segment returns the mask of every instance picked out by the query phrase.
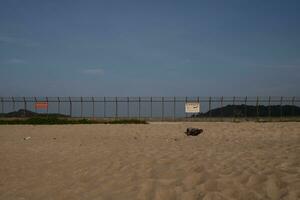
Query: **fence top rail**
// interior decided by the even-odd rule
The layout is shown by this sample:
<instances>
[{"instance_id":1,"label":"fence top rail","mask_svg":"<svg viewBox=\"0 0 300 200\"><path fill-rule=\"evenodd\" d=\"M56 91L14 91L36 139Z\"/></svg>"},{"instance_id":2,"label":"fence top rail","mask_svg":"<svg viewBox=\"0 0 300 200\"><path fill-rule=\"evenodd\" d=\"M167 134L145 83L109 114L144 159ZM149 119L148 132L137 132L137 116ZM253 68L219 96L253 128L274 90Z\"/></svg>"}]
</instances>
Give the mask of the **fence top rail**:
<instances>
[{"instance_id":1,"label":"fence top rail","mask_svg":"<svg viewBox=\"0 0 300 200\"><path fill-rule=\"evenodd\" d=\"M207 96L207 97L188 96L184 97L180 96L176 96L170 97L171 96L163 97L148 97L144 96L136 97L92 97L94 96L88 97L52 97L54 96L48 97L14 97L0 97L0 102L4 103L5 102L209 102L213 103L220 102L238 104L244 104L257 102L260 103L293 103L300 103L300 97L296 96L256 96L258 97L250 96L243 96L245 97L237 96L228 97L223 96L217 97L211 97Z\"/></svg>"},{"instance_id":2,"label":"fence top rail","mask_svg":"<svg viewBox=\"0 0 300 200\"><path fill-rule=\"evenodd\" d=\"M0 98L7 98L5 99L18 98L22 99L24 98L28 99L29 98L36 98L40 99L53 98L57 99L60 98L79 98L77 99L84 98L175 98L173 97L181 99L180 98L185 99L183 98L196 99L198 98L203 99L210 99L208 98L215 99L222 99L220 98L227 99L234 99L232 98L239 99L244 99L247 97L247 99L253 99L258 97L259 99L263 98L267 99L271 97L273 100L273 98L277 99L284 98L293 98L297 99L300 98L300 96L4 96L0 96Z\"/></svg>"},{"instance_id":3,"label":"fence top rail","mask_svg":"<svg viewBox=\"0 0 300 200\"><path fill-rule=\"evenodd\" d=\"M284 103L289 102L296 103L300 102L300 97L296 96L256 96L258 97L250 96L243 96L245 97L237 96L233 96L229 97L229 96L210 97L206 96L207 97L188 96L184 97L180 96L152 97L143 96L137 97L95 97L91 96L87 97L52 97L54 96L48 97L36 97L32 96L20 97L15 97L0 97L0 102L39 102L43 101L48 102L96 102L151 102L191 102L195 101L206 102L225 102L223 103L233 102L242 104L245 103L252 103L258 101L262 103L273 102L282 102Z\"/></svg>"}]
</instances>

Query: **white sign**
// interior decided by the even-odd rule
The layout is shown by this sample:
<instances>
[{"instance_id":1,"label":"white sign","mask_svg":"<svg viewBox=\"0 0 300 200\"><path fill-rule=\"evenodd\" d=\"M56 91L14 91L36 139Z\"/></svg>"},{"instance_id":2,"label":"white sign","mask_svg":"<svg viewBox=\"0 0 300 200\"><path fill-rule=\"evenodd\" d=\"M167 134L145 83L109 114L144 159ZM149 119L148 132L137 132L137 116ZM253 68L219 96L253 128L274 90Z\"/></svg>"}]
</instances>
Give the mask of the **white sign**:
<instances>
[{"instance_id":1,"label":"white sign","mask_svg":"<svg viewBox=\"0 0 300 200\"><path fill-rule=\"evenodd\" d=\"M200 103L198 102L189 102L185 103L185 112L188 113L199 113L200 111Z\"/></svg>"}]
</instances>

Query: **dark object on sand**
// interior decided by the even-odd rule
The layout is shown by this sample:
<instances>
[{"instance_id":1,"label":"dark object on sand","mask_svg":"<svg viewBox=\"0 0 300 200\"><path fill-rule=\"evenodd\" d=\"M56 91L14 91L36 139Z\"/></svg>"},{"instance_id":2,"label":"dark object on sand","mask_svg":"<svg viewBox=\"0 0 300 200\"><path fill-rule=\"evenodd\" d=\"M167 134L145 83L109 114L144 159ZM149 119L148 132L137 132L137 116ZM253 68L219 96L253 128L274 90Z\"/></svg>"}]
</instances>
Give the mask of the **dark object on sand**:
<instances>
[{"instance_id":1,"label":"dark object on sand","mask_svg":"<svg viewBox=\"0 0 300 200\"><path fill-rule=\"evenodd\" d=\"M202 133L204 131L202 129L194 128L187 128L186 132L184 133L188 136L196 136Z\"/></svg>"}]
</instances>

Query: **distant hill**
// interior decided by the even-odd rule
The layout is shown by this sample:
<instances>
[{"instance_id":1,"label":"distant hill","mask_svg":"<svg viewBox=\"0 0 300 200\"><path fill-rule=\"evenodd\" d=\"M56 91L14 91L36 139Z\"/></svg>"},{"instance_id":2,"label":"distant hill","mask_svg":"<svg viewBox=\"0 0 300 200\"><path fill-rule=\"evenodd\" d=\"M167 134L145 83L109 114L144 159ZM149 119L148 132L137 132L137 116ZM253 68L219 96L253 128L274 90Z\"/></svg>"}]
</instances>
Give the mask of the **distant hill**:
<instances>
[{"instance_id":1,"label":"distant hill","mask_svg":"<svg viewBox=\"0 0 300 200\"><path fill-rule=\"evenodd\" d=\"M192 116L193 117L206 117L210 116L215 117L246 117L244 116L251 117L256 117L257 115L257 108L256 106L248 105L227 105L227 106L216 108L204 113L200 113ZM272 117L277 117L284 116L300 116L300 107L289 105L284 105L282 106L278 105L266 106L260 105L259 107L258 105L259 115L261 117L268 117L270 113L271 118Z\"/></svg>"},{"instance_id":2,"label":"distant hill","mask_svg":"<svg viewBox=\"0 0 300 200\"><path fill-rule=\"evenodd\" d=\"M4 113L0 114L0 117L17 117L15 118L24 117L32 117L43 116L47 116L64 117L69 117L69 115L58 114L54 113L48 113L50 114L44 113L39 113L33 112L29 110L22 109L18 109L20 110L8 113Z\"/></svg>"}]
</instances>

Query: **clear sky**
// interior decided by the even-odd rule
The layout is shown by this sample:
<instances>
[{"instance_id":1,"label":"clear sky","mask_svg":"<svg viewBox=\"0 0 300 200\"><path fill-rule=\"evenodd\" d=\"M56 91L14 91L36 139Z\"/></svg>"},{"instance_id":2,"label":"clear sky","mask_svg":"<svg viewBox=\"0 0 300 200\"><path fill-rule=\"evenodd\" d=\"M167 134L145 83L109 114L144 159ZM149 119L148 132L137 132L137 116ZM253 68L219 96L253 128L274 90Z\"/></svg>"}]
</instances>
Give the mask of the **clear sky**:
<instances>
[{"instance_id":1,"label":"clear sky","mask_svg":"<svg viewBox=\"0 0 300 200\"><path fill-rule=\"evenodd\" d=\"M260 95L265 96L300 95L300 0L295 0L174 0L170 1L158 0L137 1L125 0L80 0L0 0L0 96L45 96L162 96L201 96Z\"/></svg>"}]
</instances>

